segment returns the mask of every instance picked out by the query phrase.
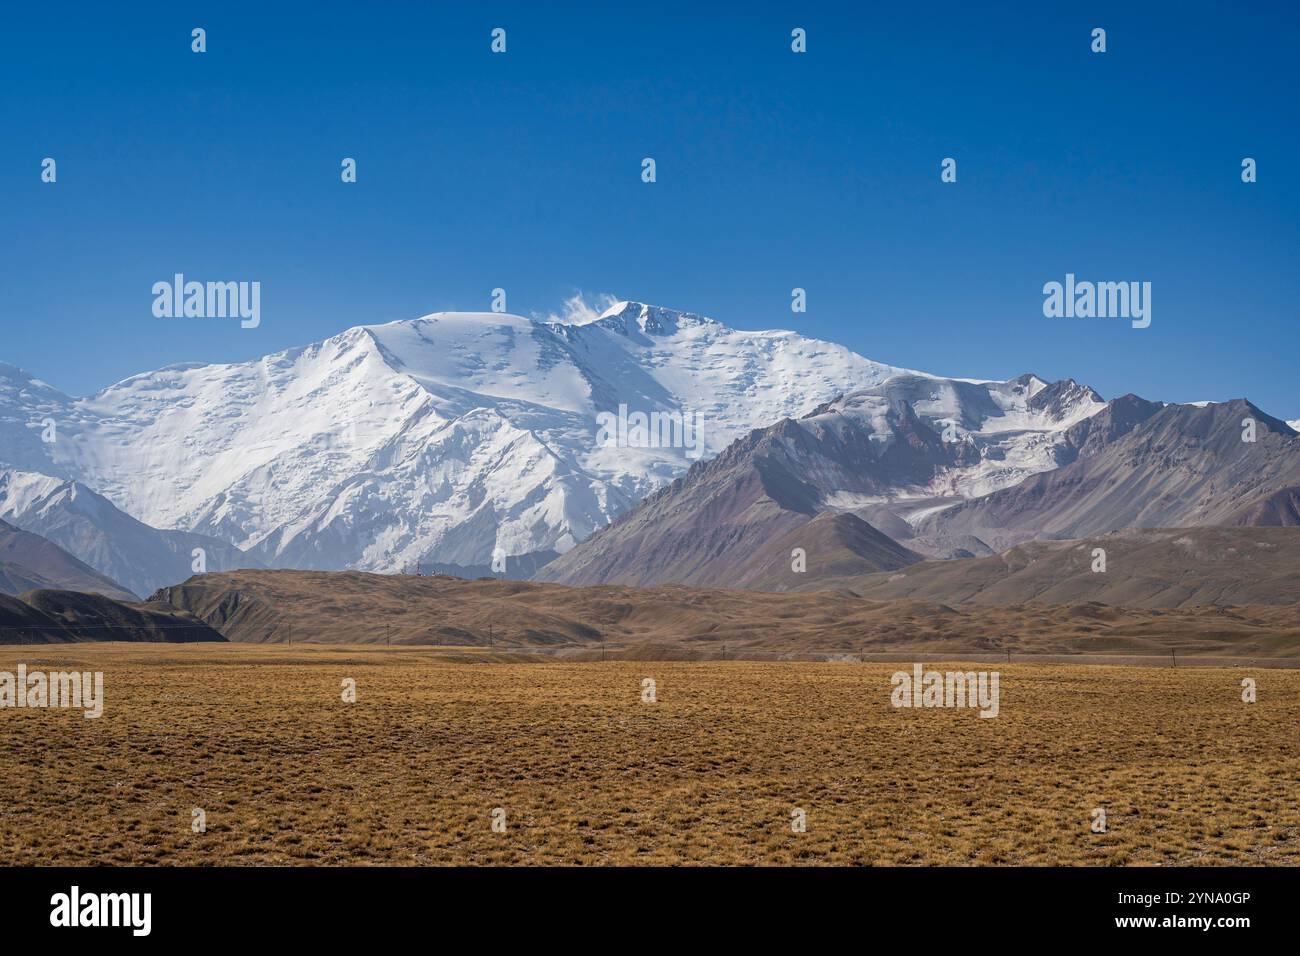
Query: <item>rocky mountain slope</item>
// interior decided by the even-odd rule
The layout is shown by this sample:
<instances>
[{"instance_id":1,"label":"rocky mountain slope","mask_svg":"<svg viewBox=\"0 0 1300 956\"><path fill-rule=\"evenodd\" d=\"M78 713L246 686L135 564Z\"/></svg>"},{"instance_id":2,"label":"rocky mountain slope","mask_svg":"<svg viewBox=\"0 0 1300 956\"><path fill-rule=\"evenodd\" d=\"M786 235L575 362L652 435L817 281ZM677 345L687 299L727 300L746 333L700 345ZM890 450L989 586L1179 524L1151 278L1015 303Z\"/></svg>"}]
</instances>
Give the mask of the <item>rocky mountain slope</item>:
<instances>
[{"instance_id":1,"label":"rocky mountain slope","mask_svg":"<svg viewBox=\"0 0 1300 956\"><path fill-rule=\"evenodd\" d=\"M935 378L900 375L870 389L834 401L801 420L787 420L738 441L713 461L702 464L540 572L537 579L571 584L684 582L801 590L844 575L802 574L790 567L790 554L760 548L776 539L814 555L813 521L835 513L851 513L911 552L943 558L989 555L1034 538L1082 538L1124 529L1210 525L1291 525L1300 520L1300 435L1247 402L1164 406L1128 394L1106 405L1090 390L1069 381L1048 385L1028 375L1007 383L960 384L957 388ZM849 576L892 568L863 559Z\"/></svg>"},{"instance_id":2,"label":"rocky mountain slope","mask_svg":"<svg viewBox=\"0 0 1300 956\"><path fill-rule=\"evenodd\" d=\"M116 582L108 578L47 539L0 521L0 594L16 595L35 589L66 589L103 595L116 600L135 601L136 596Z\"/></svg>"},{"instance_id":3,"label":"rocky mountain slope","mask_svg":"<svg viewBox=\"0 0 1300 956\"><path fill-rule=\"evenodd\" d=\"M918 533L975 536L997 551L1034 537L1078 538L1125 529L1287 522L1277 512L1285 509L1285 494L1300 485L1300 437L1286 425L1242 399L1218 404L1166 406L1096 452L982 498L961 502L926 516L917 526ZM1254 441L1246 441L1246 421L1254 422Z\"/></svg>"},{"instance_id":4,"label":"rocky mountain slope","mask_svg":"<svg viewBox=\"0 0 1300 956\"><path fill-rule=\"evenodd\" d=\"M616 583L645 585L672 582L711 585L790 587L801 579L791 562L796 547L817 567L840 548L821 538L826 528L859 525L847 539L868 543L855 550L857 573L895 568L920 559L914 550L931 551L935 543L917 539L912 526L945 503L1006 487L1077 456L1084 435L1077 428L1106 407L1095 392L1070 380L1049 384L1029 374L1006 382L973 382L901 373L878 385L840 397L800 419L787 419L741 438L716 458L701 464L538 573L537 579L572 584ZM839 556L834 559L842 571L850 569Z\"/></svg>"}]
</instances>

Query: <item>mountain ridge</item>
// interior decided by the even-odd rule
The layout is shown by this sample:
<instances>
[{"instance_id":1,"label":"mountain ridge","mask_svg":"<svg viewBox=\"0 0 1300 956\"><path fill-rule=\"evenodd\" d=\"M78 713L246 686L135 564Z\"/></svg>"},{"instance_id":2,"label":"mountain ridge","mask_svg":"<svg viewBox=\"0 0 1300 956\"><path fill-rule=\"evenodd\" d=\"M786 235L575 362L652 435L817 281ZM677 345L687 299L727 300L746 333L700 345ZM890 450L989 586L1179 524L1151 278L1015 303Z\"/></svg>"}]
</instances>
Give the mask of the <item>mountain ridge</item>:
<instances>
[{"instance_id":1,"label":"mountain ridge","mask_svg":"<svg viewBox=\"0 0 1300 956\"><path fill-rule=\"evenodd\" d=\"M1096 453L1079 458L1055 470L1036 475L1017 486L958 504L926 518L918 531L976 535L996 551L1035 537L1077 538L1130 528L1175 527L1239 523L1242 509L1300 483L1300 438L1286 423L1263 412L1242 398L1225 403L1163 406ZM1255 441L1244 440L1246 420L1255 422Z\"/></svg>"},{"instance_id":2,"label":"mountain ridge","mask_svg":"<svg viewBox=\"0 0 1300 956\"><path fill-rule=\"evenodd\" d=\"M690 464L682 447L598 448L596 414L625 405L637 411L704 414L706 455L726 446L732 435L790 414L802 414L850 384L871 384L899 371L835 345L790 332L743 332L704 317L634 302L620 302L590 323L575 324L494 313L437 313L411 320L353 327L328 338L241 363L183 363L132 375L84 399L71 399L29 377L0 390L0 436L15 436L0 448L0 466L80 482L143 524L227 540L265 565L396 570L418 561L472 569L491 564L498 550L524 567L568 548ZM34 425L47 418L59 424L56 442L39 442Z\"/></svg>"},{"instance_id":3,"label":"mountain ridge","mask_svg":"<svg viewBox=\"0 0 1300 956\"><path fill-rule=\"evenodd\" d=\"M917 557L969 558L998 553L1032 539L1082 538L1135 528L1300 523L1300 435L1246 401L1203 405L1162 405L1129 394L1097 408L1094 392L1068 381L1049 386L1028 376L983 386L986 398L1013 396L1000 414L977 420L968 412L985 406L978 395L958 404L931 401L944 384L899 376L871 389L827 403L800 421L786 420L738 441L716 458L695 468L539 572L534 579L571 585L693 583L805 590L825 572L807 577L792 566L790 555L763 550L762 544L778 538L805 550L810 565L818 543L812 523L830 513L851 513ZM839 561L835 586L850 586L852 577L898 569L872 565L865 556L856 568ZM761 554L768 563L760 574L751 564Z\"/></svg>"},{"instance_id":4,"label":"mountain ridge","mask_svg":"<svg viewBox=\"0 0 1300 956\"><path fill-rule=\"evenodd\" d=\"M68 589L100 594L116 600L136 601L136 595L46 538L0 520L0 594L15 596L34 589Z\"/></svg>"},{"instance_id":5,"label":"mountain ridge","mask_svg":"<svg viewBox=\"0 0 1300 956\"><path fill-rule=\"evenodd\" d=\"M187 554L202 548L212 570L250 566L397 571L416 565L464 575L492 573L582 581L617 572L639 581L648 571L634 561L584 558L630 527L622 519L690 487L700 514L654 533L671 575L785 588L791 557L772 550L803 528L841 571L867 573L931 558L991 554L1027 536L1075 533L1036 516L1004 529L992 509L1066 475L1101 471L1111 449L1172 407L1129 394L1107 403L1091 387L1068 378L1052 383L1030 372L1005 381L939 376L880 363L794 331L739 331L705 316L632 301L619 301L578 321L476 312L445 312L380 324L354 326L319 341L236 363L179 363L129 376L85 398L73 399L13 366L0 365L0 515L50 538L140 594L185 575ZM1300 524L1300 477L1256 476L1244 467L1232 472L1234 487L1253 490L1227 514L1215 509L1211 519L1246 524ZM719 546L739 563L708 571L710 515L722 519L727 533ZM1289 426L1254 409L1234 409L1261 416L1266 439ZM686 447L683 421L702 424L699 446ZM629 416L609 441L600 418ZM731 466L736 500L729 503L721 470ZM729 456L738 443L753 454L743 466ZM44 497L11 489L42 487Z\"/></svg>"},{"instance_id":6,"label":"mountain ridge","mask_svg":"<svg viewBox=\"0 0 1300 956\"><path fill-rule=\"evenodd\" d=\"M704 585L763 581L769 586L795 586L790 555L775 554L767 545L775 539L794 541L805 525L804 551L814 561L809 545L822 533L813 523L820 514L849 513L898 547L873 547L859 554L862 574L920 560L910 534L912 516L964 495L1008 486L1075 454L1067 439L1071 429L1106 407L1094 391L1069 379L1049 384L1028 373L1005 382L955 380L902 372L873 387L837 396L798 419L788 418L739 438L715 458L701 463L538 572L533 579L575 585L608 583L646 585L674 582ZM751 564L758 556L769 562L762 570ZM859 529L848 538L864 539L869 534Z\"/></svg>"},{"instance_id":7,"label":"mountain ridge","mask_svg":"<svg viewBox=\"0 0 1300 956\"><path fill-rule=\"evenodd\" d=\"M134 596L146 594L193 573L197 550L206 569L221 570L261 566L255 559L215 537L182 531L155 529L130 516L80 482L12 470L0 471L0 517L23 529L38 534L122 585Z\"/></svg>"}]
</instances>

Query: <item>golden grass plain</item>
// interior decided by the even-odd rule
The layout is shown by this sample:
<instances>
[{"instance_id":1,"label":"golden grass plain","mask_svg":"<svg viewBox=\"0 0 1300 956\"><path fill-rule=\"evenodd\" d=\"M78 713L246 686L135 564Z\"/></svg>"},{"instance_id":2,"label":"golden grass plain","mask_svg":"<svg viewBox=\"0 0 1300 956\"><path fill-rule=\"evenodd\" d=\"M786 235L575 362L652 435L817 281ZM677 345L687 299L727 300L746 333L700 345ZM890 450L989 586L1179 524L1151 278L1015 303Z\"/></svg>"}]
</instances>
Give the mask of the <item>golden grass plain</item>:
<instances>
[{"instance_id":1,"label":"golden grass plain","mask_svg":"<svg viewBox=\"0 0 1300 956\"><path fill-rule=\"evenodd\" d=\"M97 645L0 647L0 669L102 670L106 711L96 720L75 711L0 709L0 863L7 865L167 864L644 865L965 865L1296 864L1300 859L1300 675L1292 669L1119 667L1028 663L927 665L935 669L996 669L1002 674L1000 715L982 720L974 710L894 709L888 700L896 664L773 662L482 662L458 650L294 645ZM1241 679L1258 681L1258 702L1242 702ZM1090 832L1096 807L1106 810L1108 832ZM356 680L357 702L342 702L341 682ZM640 699L646 677L656 680L657 702ZM193 809L205 811L207 832L192 832ZM791 813L804 810L808 830L794 833ZM505 832L492 831L492 811L505 810Z\"/></svg>"}]
</instances>

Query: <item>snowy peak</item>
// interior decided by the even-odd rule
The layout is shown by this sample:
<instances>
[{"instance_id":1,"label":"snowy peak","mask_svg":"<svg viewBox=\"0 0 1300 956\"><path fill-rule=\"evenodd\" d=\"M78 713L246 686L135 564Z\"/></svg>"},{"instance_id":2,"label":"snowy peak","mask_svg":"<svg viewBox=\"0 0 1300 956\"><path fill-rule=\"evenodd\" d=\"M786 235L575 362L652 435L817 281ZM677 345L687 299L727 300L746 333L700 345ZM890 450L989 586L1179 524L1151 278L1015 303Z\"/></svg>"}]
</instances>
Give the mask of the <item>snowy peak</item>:
<instances>
[{"instance_id":1,"label":"snowy peak","mask_svg":"<svg viewBox=\"0 0 1300 956\"><path fill-rule=\"evenodd\" d=\"M77 482L41 474L10 470L0 473L0 515L13 520L14 514L29 514L44 515L51 508L77 499Z\"/></svg>"},{"instance_id":2,"label":"snowy peak","mask_svg":"<svg viewBox=\"0 0 1300 956\"><path fill-rule=\"evenodd\" d=\"M1034 390L1027 404L1027 410L1043 413L1047 420L1068 426L1099 411L1105 405L1105 401L1094 389L1067 378Z\"/></svg>"},{"instance_id":3,"label":"snowy peak","mask_svg":"<svg viewBox=\"0 0 1300 956\"><path fill-rule=\"evenodd\" d=\"M556 408L576 413L589 409L590 387L573 361L566 342L545 323L504 313L437 313L413 320L366 328L386 364L435 398L445 416L453 416L482 405L507 402Z\"/></svg>"},{"instance_id":4,"label":"snowy peak","mask_svg":"<svg viewBox=\"0 0 1300 956\"><path fill-rule=\"evenodd\" d=\"M648 336L661 337L677 334L683 327L709 325L724 329L721 324L707 317L637 302L619 302L605 311L595 323L606 329L628 335L638 332Z\"/></svg>"},{"instance_id":5,"label":"snowy peak","mask_svg":"<svg viewBox=\"0 0 1300 956\"><path fill-rule=\"evenodd\" d=\"M271 563L299 567L392 570L416 560L472 567L487 565L499 549L514 557L562 552L658 487L750 430L806 414L840 392L872 387L906 371L871 361L842 347L793 333L741 331L701 315L621 300L583 321L533 319L502 313L444 312L391 323L357 326L321 341L241 363L176 365L130 377L86 399L73 400L38 387L14 369L0 375L0 427L11 440L0 446L0 465L79 482L148 525L223 538ZM603 428L608 417L671 423L653 435ZM58 424L59 442L43 445L33 423L44 410ZM694 427L689 445L680 427L685 421Z\"/></svg>"}]
</instances>

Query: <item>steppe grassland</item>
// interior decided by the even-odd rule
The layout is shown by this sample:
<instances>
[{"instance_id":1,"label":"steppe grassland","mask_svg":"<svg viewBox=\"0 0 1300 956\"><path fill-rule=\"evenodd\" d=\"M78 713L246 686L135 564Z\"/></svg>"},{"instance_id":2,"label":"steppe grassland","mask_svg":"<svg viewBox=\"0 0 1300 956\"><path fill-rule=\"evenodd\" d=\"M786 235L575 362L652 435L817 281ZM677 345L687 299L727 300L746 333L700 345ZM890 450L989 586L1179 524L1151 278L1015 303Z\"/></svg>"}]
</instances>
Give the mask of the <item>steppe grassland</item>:
<instances>
[{"instance_id":1,"label":"steppe grassland","mask_svg":"<svg viewBox=\"0 0 1300 956\"><path fill-rule=\"evenodd\" d=\"M892 708L890 676L900 664L707 662L482 663L450 650L360 647L211 645L62 645L0 648L0 669L103 670L106 712L98 720L70 711L0 709L0 863L9 864L1213 864L1296 864L1300 852L1300 671L1019 664L927 664L934 669L999 669L1001 714L984 720L973 710ZM1258 702L1242 702L1244 676L1258 680ZM1106 811L1107 833L1091 833L1092 810ZM343 679L356 680L357 702L341 701ZM646 677L656 681L656 702L641 700ZM205 811L206 833L191 830L195 808ZM807 832L791 829L795 809L806 812ZM505 810L505 833L491 829L495 808Z\"/></svg>"}]
</instances>

